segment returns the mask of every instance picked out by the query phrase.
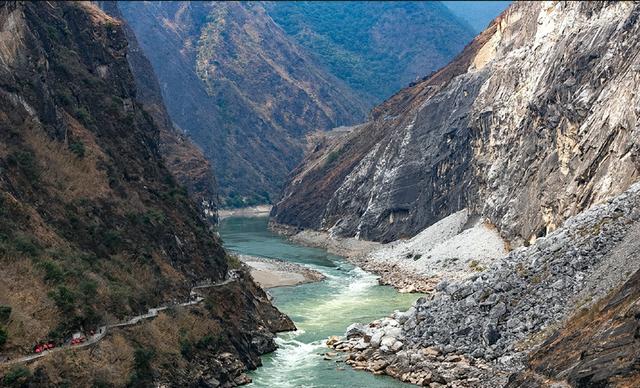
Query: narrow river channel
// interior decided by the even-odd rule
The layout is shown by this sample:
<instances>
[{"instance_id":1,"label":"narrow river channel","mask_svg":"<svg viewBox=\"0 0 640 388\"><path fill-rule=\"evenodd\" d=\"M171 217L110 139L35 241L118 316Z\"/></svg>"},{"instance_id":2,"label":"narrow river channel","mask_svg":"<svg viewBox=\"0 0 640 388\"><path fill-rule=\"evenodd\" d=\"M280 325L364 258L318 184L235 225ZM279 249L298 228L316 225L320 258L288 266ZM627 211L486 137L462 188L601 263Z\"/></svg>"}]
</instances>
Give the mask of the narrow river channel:
<instances>
[{"instance_id":1,"label":"narrow river channel","mask_svg":"<svg viewBox=\"0 0 640 388\"><path fill-rule=\"evenodd\" d=\"M296 245L267 229L267 217L257 218L237 218L224 219L220 226L220 232L225 246L228 250L250 255L281 259L307 265L323 273L328 278L321 282L290 287L275 288L270 290L276 306L296 323L298 331L279 335L278 341L279 349L273 353L263 356L263 366L251 373L253 387L407 387L408 385L385 376L375 376L371 373L352 370L347 364L324 360L321 354L330 350L323 343L330 335L343 335L347 326L354 322L366 323L385 316L397 309L406 310L420 295L400 294L390 287L378 285L376 277L351 265L342 258L322 250Z\"/></svg>"}]
</instances>

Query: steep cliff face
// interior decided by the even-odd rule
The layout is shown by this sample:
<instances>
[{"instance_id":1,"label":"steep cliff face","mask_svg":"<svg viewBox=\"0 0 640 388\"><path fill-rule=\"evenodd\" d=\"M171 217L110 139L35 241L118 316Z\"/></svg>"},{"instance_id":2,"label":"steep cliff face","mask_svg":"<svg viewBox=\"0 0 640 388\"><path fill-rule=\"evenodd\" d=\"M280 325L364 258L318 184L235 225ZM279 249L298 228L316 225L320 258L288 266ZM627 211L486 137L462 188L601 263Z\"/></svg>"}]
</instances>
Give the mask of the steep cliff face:
<instances>
[{"instance_id":1,"label":"steep cliff face","mask_svg":"<svg viewBox=\"0 0 640 388\"><path fill-rule=\"evenodd\" d=\"M286 2L271 1L265 4L268 13L280 27L332 73L349 84L354 89L367 96L367 100L372 104L383 100L401 88L443 66L453 58L476 34L439 2L316 2L312 1Z\"/></svg>"},{"instance_id":2,"label":"steep cliff face","mask_svg":"<svg viewBox=\"0 0 640 388\"><path fill-rule=\"evenodd\" d=\"M305 133L312 130L325 129L358 121L364 117L365 107L354 93L340 81L315 64L300 47L290 41L265 13L259 4L211 2L124 2L119 6L156 71L170 116L177 125L191 136L214 166L226 206L248 205L268 201L281 187L287 174L302 158Z\"/></svg>"},{"instance_id":3,"label":"steep cliff face","mask_svg":"<svg viewBox=\"0 0 640 388\"><path fill-rule=\"evenodd\" d=\"M3 361L32 353L34 343L51 340L61 344L74 332L121 321L126 317L143 313L148 309L187 299L193 283L205 280L220 282L228 276L228 257L196 206L165 165L162 150L163 131L137 98L136 84L127 61L127 40L119 21L89 3L72 2L38 3L6 2L0 6L0 258L0 304L3 312L0 327L7 337L1 346L1 376L18 376L7 368ZM268 303L265 294L243 275L228 284L226 296L212 291L205 309L167 313L160 317L171 330L152 329L143 337L127 331L111 333L90 351L60 352L31 364L34 384L91 386L105 383L143 385L158 381L177 382L171 378L173 362L188 366L194 373L179 381L189 386L203 378L195 372L211 369L207 374L224 382L234 382L246 368L256 367L258 355L274 346L271 332L293 328L291 322ZM216 338L197 347L199 365L179 350L185 340L198 342L207 332ZM230 362L224 375L214 371L219 360ZM240 323L227 318L241 312L249 316ZM196 316L199 324L186 324Z\"/></svg>"},{"instance_id":4,"label":"steep cliff face","mask_svg":"<svg viewBox=\"0 0 640 388\"><path fill-rule=\"evenodd\" d=\"M489 218L514 245L527 244L553 230L567 218L625 189L639 177L637 112L639 101L635 89L639 81L640 64L633 48L638 45L638 6L629 3L518 2L512 6L475 40L451 63L427 79L398 93L373 110L371 121L339 139L318 147L294 173L272 215L277 222L329 230L338 235L385 241L413 235L445 216L466 207Z\"/></svg>"},{"instance_id":5,"label":"steep cliff face","mask_svg":"<svg viewBox=\"0 0 640 388\"><path fill-rule=\"evenodd\" d=\"M175 127L167 111L162 97L161 90L152 66L139 45L135 34L129 25L125 23L122 26L128 43L127 50L127 58L136 83L137 95L137 100L141 102L146 110L152 117L156 125L160 130L160 150L166 166L179 183L187 188L189 193L199 206L204 216L213 222L217 222L218 190L214 174L210 164L201 151L181 130ZM123 20L122 15L115 1L101 1L96 3L112 17Z\"/></svg>"}]
</instances>

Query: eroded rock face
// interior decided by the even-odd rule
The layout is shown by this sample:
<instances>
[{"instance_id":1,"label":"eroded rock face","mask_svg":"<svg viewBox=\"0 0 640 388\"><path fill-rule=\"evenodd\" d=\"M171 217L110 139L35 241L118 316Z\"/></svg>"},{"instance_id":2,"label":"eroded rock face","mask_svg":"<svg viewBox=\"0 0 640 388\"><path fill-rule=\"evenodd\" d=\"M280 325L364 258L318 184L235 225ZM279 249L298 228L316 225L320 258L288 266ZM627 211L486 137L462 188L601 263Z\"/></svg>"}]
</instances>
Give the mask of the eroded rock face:
<instances>
[{"instance_id":1,"label":"eroded rock face","mask_svg":"<svg viewBox=\"0 0 640 388\"><path fill-rule=\"evenodd\" d=\"M512 377L509 386L514 387L522 386L543 387L549 383L543 378L562 379L575 386L634 386L640 379L640 370L635 363L640 355L640 342L638 335L640 328L640 272L636 272L624 285L596 305L579 312L567 320L567 325L550 336L532 356L528 364L528 369Z\"/></svg>"},{"instance_id":2,"label":"eroded rock face","mask_svg":"<svg viewBox=\"0 0 640 388\"><path fill-rule=\"evenodd\" d=\"M566 3L520 2L513 5L473 42L450 64L429 78L398 93L373 111L371 121L338 139L330 139L316 149L294 173L281 201L275 206L272 214L276 221L300 227L324 229L341 236L355 236L384 242L413 235L451 213L466 207L489 218L514 246L526 244L558 227L566 218L624 190L638 177L637 116L640 63L634 53L639 39L638 6L630 3Z\"/></svg>"}]
</instances>

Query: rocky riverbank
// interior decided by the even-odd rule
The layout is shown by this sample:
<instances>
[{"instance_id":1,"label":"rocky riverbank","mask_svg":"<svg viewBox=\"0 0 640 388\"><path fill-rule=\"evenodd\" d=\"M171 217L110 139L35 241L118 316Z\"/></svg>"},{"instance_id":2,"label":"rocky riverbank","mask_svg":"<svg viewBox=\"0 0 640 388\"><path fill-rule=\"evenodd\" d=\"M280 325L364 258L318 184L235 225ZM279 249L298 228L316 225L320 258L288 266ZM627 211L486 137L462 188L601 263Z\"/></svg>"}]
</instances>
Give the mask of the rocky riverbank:
<instances>
[{"instance_id":1,"label":"rocky riverbank","mask_svg":"<svg viewBox=\"0 0 640 388\"><path fill-rule=\"evenodd\" d=\"M287 286L291 286L324 280L325 276L321 273L308 267L298 264L286 261L246 255L238 255L238 258L250 268L250 273L254 280L264 289Z\"/></svg>"},{"instance_id":2,"label":"rocky riverbank","mask_svg":"<svg viewBox=\"0 0 640 388\"><path fill-rule=\"evenodd\" d=\"M521 369L528 353L557 328L567 324L566 318L576 311L589 311L592 305L606 296L616 285L621 284L640 268L640 264L635 258L640 216L640 184L636 184L620 196L569 219L561 228L527 248L521 248L494 262L487 270L460 281L441 281L436 288L436 293L428 298L420 298L410 310L367 325L352 325L342 339L331 338L327 343L335 349L348 352L350 363L356 367L390 375L412 383L442 384L441 380L428 379L428 374L441 377L448 385L460 386L504 386L508 375Z\"/></svg>"},{"instance_id":3,"label":"rocky riverbank","mask_svg":"<svg viewBox=\"0 0 640 388\"><path fill-rule=\"evenodd\" d=\"M443 280L461 280L483 271L495 260L507 254L506 245L495 228L481 218L473 216L465 209L441 220L409 240L399 240L386 244L350 238L336 237L327 232L305 230L299 231L276 224L271 225L272 229L288 236L292 241L304 245L323 248L332 253L343 256L356 265L380 276L379 280L380 284L391 285L400 292L412 292L429 293L434 291L436 285Z\"/></svg>"},{"instance_id":4,"label":"rocky riverbank","mask_svg":"<svg viewBox=\"0 0 640 388\"><path fill-rule=\"evenodd\" d=\"M404 337L402 326L411 316L411 310L407 313L397 313L393 316L374 321L367 325L357 323L350 326L347 330L344 338L332 337L327 341L327 346L339 352L346 352L345 363L357 370L364 370L377 374L385 374L406 382L423 386L437 387L446 386L459 387L477 385L482 382L497 378L488 363L474 358L456 354L448 348L443 349L435 346L423 348L416 351L403 349L408 338Z\"/></svg>"},{"instance_id":5,"label":"rocky riverbank","mask_svg":"<svg viewBox=\"0 0 640 388\"><path fill-rule=\"evenodd\" d=\"M432 292L438 279L425 277L392 263L370 260L369 255L383 247L381 243L350 238L335 237L326 232L309 230L298 230L272 222L269 227L274 231L286 236L292 241L301 245L325 249L330 253L342 256L355 265L367 271L374 273L379 276L379 284L389 285L395 288L400 292L416 292L423 293Z\"/></svg>"}]
</instances>

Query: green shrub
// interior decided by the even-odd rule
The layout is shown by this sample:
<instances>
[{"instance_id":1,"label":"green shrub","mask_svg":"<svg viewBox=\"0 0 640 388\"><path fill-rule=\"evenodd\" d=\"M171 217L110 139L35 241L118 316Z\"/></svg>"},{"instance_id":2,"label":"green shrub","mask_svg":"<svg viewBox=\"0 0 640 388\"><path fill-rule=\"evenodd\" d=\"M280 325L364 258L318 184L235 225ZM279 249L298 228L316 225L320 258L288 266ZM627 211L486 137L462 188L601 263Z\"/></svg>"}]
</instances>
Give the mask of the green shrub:
<instances>
[{"instance_id":1,"label":"green shrub","mask_svg":"<svg viewBox=\"0 0 640 388\"><path fill-rule=\"evenodd\" d=\"M60 104L61 104L65 107L71 107L73 104L73 98L71 94L68 90L63 90L56 96Z\"/></svg>"},{"instance_id":2,"label":"green shrub","mask_svg":"<svg viewBox=\"0 0 640 388\"><path fill-rule=\"evenodd\" d=\"M166 220L166 216L164 212L160 210L150 210L145 213L143 218L145 223L150 224L163 224Z\"/></svg>"},{"instance_id":3,"label":"green shrub","mask_svg":"<svg viewBox=\"0 0 640 388\"><path fill-rule=\"evenodd\" d=\"M6 330L5 329L0 327L0 348L5 344L8 338L8 334Z\"/></svg>"},{"instance_id":4,"label":"green shrub","mask_svg":"<svg viewBox=\"0 0 640 388\"><path fill-rule=\"evenodd\" d=\"M76 297L73 291L64 286L59 286L56 290L49 292L48 296L54 301L56 305L60 310L66 314L69 314L73 312L75 308Z\"/></svg>"},{"instance_id":5,"label":"green shrub","mask_svg":"<svg viewBox=\"0 0 640 388\"><path fill-rule=\"evenodd\" d=\"M40 252L40 247L31 237L23 235L17 235L14 239L14 246L17 251L23 254L30 256L38 256Z\"/></svg>"},{"instance_id":6,"label":"green shrub","mask_svg":"<svg viewBox=\"0 0 640 388\"><path fill-rule=\"evenodd\" d=\"M473 270L479 272L485 271L484 270L484 269L477 260L471 260L469 263L469 267Z\"/></svg>"},{"instance_id":7,"label":"green shrub","mask_svg":"<svg viewBox=\"0 0 640 388\"><path fill-rule=\"evenodd\" d=\"M6 324L9 320L12 310L11 306L5 305L0 305L0 323Z\"/></svg>"},{"instance_id":8,"label":"green shrub","mask_svg":"<svg viewBox=\"0 0 640 388\"><path fill-rule=\"evenodd\" d=\"M31 372L26 368L22 366L13 367L4 377L3 382L4 386L13 387L18 387L25 386L28 382L31 376Z\"/></svg>"},{"instance_id":9,"label":"green shrub","mask_svg":"<svg viewBox=\"0 0 640 388\"><path fill-rule=\"evenodd\" d=\"M84 144L80 141L78 140L69 144L69 147L70 151L74 153L77 157L81 158L85 156L85 148Z\"/></svg>"},{"instance_id":10,"label":"green shrub","mask_svg":"<svg viewBox=\"0 0 640 388\"><path fill-rule=\"evenodd\" d=\"M326 159L325 164L325 166L329 166L333 164L338 158L340 154L340 152L336 150L337 151L334 151L330 152Z\"/></svg>"},{"instance_id":11,"label":"green shrub","mask_svg":"<svg viewBox=\"0 0 640 388\"><path fill-rule=\"evenodd\" d=\"M211 334L208 334L204 336L196 343L196 347L199 349L206 349L211 346L218 346L221 341L221 339L219 336L215 336Z\"/></svg>"},{"instance_id":12,"label":"green shrub","mask_svg":"<svg viewBox=\"0 0 640 388\"><path fill-rule=\"evenodd\" d=\"M240 269L242 265L242 263L239 258L235 255L231 254L227 254L227 259L228 267L231 269Z\"/></svg>"},{"instance_id":13,"label":"green shrub","mask_svg":"<svg viewBox=\"0 0 640 388\"><path fill-rule=\"evenodd\" d=\"M83 308L83 312L80 318L81 326L85 327L94 327L99 325L102 320L101 314L95 309L91 306L88 305Z\"/></svg>"},{"instance_id":14,"label":"green shrub","mask_svg":"<svg viewBox=\"0 0 640 388\"><path fill-rule=\"evenodd\" d=\"M95 122L93 118L86 108L82 107L81 107L77 109L76 108L75 115L76 117L84 126L89 127L94 126Z\"/></svg>"},{"instance_id":15,"label":"green shrub","mask_svg":"<svg viewBox=\"0 0 640 388\"><path fill-rule=\"evenodd\" d=\"M180 351L183 357L188 360L191 360L193 356L193 344L187 338L183 338L181 339L180 340Z\"/></svg>"},{"instance_id":16,"label":"green shrub","mask_svg":"<svg viewBox=\"0 0 640 388\"><path fill-rule=\"evenodd\" d=\"M122 241L121 234L118 230L111 229L104 232L102 238L103 243L107 248L111 249L115 249L120 245Z\"/></svg>"},{"instance_id":17,"label":"green shrub","mask_svg":"<svg viewBox=\"0 0 640 388\"><path fill-rule=\"evenodd\" d=\"M98 286L96 282L92 280L85 279L81 282L79 286L79 290L82 295L87 303L92 302L95 298L97 294L97 288Z\"/></svg>"},{"instance_id":18,"label":"green shrub","mask_svg":"<svg viewBox=\"0 0 640 388\"><path fill-rule=\"evenodd\" d=\"M16 166L31 182L35 182L39 179L40 175L35 156L32 152L28 151L17 151L7 157L7 162L11 165Z\"/></svg>"},{"instance_id":19,"label":"green shrub","mask_svg":"<svg viewBox=\"0 0 640 388\"><path fill-rule=\"evenodd\" d=\"M49 283L53 284L57 284L64 280L64 273L56 263L52 261L48 260L40 263L40 267L44 270L45 273L44 280Z\"/></svg>"},{"instance_id":20,"label":"green shrub","mask_svg":"<svg viewBox=\"0 0 640 388\"><path fill-rule=\"evenodd\" d=\"M211 296L207 296L204 301L204 305L207 310L211 311L215 308L216 304L215 300Z\"/></svg>"},{"instance_id":21,"label":"green shrub","mask_svg":"<svg viewBox=\"0 0 640 388\"><path fill-rule=\"evenodd\" d=\"M55 41L59 40L58 31L53 27L49 25L48 24L45 28L47 35L50 40Z\"/></svg>"},{"instance_id":22,"label":"green shrub","mask_svg":"<svg viewBox=\"0 0 640 388\"><path fill-rule=\"evenodd\" d=\"M132 387L149 386L153 383L153 375L151 365L151 360L155 357L155 353L153 349L137 348L134 352L134 370L131 376L130 375L128 386Z\"/></svg>"}]
</instances>

